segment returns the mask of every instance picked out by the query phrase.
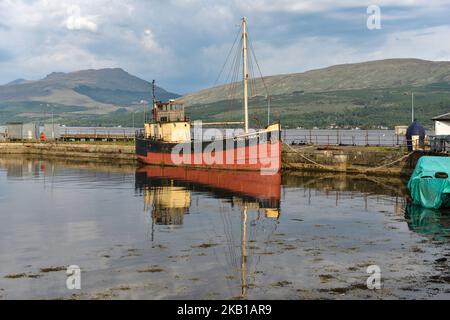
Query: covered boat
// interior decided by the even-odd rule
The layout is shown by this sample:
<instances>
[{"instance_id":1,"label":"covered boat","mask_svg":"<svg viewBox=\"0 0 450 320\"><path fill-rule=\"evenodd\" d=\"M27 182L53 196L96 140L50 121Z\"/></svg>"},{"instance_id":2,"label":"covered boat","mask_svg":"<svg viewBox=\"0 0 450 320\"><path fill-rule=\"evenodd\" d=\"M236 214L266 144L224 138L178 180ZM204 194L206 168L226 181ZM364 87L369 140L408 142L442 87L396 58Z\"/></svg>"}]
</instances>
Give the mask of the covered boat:
<instances>
[{"instance_id":1,"label":"covered boat","mask_svg":"<svg viewBox=\"0 0 450 320\"><path fill-rule=\"evenodd\" d=\"M449 177L450 169L450 157L430 156L423 156L418 161L414 171L408 183L408 188L414 204L420 205L425 208L432 208L437 209L441 207L450 207L450 181Z\"/></svg>"}]
</instances>

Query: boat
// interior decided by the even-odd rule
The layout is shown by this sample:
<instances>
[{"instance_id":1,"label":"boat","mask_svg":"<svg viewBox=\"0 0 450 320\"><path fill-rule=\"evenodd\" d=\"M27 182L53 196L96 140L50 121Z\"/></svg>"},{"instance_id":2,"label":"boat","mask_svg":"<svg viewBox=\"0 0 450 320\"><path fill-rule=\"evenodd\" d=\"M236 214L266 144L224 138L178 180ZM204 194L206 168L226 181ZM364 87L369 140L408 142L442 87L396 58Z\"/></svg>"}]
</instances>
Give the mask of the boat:
<instances>
[{"instance_id":1,"label":"boat","mask_svg":"<svg viewBox=\"0 0 450 320\"><path fill-rule=\"evenodd\" d=\"M250 130L249 125L248 107L249 103L249 84L251 80L247 66L248 55L247 50L247 34L246 19L244 16L241 27L242 33L241 37L242 48L240 46L242 62L242 97L244 113L244 122L214 122L206 123L199 121L191 121L186 114L183 101L171 100L166 102L156 101L154 91L154 80L153 84L153 106L150 121L145 121L143 130L139 131L136 136L136 150L137 158L140 162L153 165L179 166L232 170L241 170L260 171L264 174L271 174L279 172L281 165L281 128L280 123L270 123L270 99L267 95L268 107L268 124L264 129L256 130ZM204 125L236 125L244 123L244 128L231 135L226 135L214 128L215 136L206 138L203 129Z\"/></svg>"},{"instance_id":2,"label":"boat","mask_svg":"<svg viewBox=\"0 0 450 320\"><path fill-rule=\"evenodd\" d=\"M450 207L450 180L449 176L450 170L450 157L440 156L422 156L418 161L411 177L408 183L408 189L413 202L413 204L419 205L425 208L434 209L438 209L442 207Z\"/></svg>"}]
</instances>

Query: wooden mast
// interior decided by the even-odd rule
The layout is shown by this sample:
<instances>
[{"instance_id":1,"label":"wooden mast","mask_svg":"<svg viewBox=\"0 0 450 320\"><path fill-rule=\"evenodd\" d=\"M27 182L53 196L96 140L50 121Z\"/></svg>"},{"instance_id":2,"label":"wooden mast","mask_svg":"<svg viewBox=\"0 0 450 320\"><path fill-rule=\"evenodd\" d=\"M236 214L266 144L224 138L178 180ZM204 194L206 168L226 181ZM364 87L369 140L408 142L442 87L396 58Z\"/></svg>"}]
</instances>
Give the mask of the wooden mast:
<instances>
[{"instance_id":1,"label":"wooden mast","mask_svg":"<svg viewBox=\"0 0 450 320\"><path fill-rule=\"evenodd\" d=\"M156 107L155 104L156 100L155 95L155 80L153 80L152 83L152 112L151 110L152 114L152 117L155 122L156 120L156 109L155 111Z\"/></svg>"},{"instance_id":2,"label":"wooden mast","mask_svg":"<svg viewBox=\"0 0 450 320\"><path fill-rule=\"evenodd\" d=\"M244 105L245 129L245 133L248 133L248 125L249 127L248 120L248 86L247 57L247 43L246 22L246 17L242 17L242 31L243 53L243 85Z\"/></svg>"}]
</instances>

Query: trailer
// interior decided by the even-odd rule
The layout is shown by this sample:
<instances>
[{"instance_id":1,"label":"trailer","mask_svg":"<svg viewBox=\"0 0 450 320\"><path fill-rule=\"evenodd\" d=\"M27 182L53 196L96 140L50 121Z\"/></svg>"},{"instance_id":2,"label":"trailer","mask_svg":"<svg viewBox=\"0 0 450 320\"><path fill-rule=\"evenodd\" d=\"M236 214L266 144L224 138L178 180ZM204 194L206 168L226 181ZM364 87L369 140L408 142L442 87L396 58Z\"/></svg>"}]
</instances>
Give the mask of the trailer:
<instances>
[{"instance_id":1,"label":"trailer","mask_svg":"<svg viewBox=\"0 0 450 320\"><path fill-rule=\"evenodd\" d=\"M8 140L13 141L21 141L25 140L30 141L35 141L39 139L39 126L35 123L9 122L11 123L7 123L6 136Z\"/></svg>"}]
</instances>

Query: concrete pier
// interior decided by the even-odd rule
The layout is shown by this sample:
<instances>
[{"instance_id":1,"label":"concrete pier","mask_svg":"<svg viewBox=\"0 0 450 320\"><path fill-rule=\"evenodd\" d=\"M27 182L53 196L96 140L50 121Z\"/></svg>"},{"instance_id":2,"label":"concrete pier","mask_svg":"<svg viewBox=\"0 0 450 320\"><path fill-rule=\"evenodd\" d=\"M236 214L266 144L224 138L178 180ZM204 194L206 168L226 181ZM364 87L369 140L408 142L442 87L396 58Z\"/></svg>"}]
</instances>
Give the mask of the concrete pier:
<instances>
[{"instance_id":1,"label":"concrete pier","mask_svg":"<svg viewBox=\"0 0 450 320\"><path fill-rule=\"evenodd\" d=\"M324 146L291 146L283 145L282 156L282 170L303 171L316 171L366 174L370 175L405 176L410 175L421 152L410 154L403 148L389 147L367 147L345 146L336 147ZM26 155L50 158L70 159L72 161L115 163L136 163L135 146L130 143L75 143L61 142L59 143L0 143L0 155ZM400 161L396 161L403 157Z\"/></svg>"},{"instance_id":2,"label":"concrete pier","mask_svg":"<svg viewBox=\"0 0 450 320\"><path fill-rule=\"evenodd\" d=\"M361 173L371 175L385 175L406 176L410 175L421 152L409 154L404 148L393 147L339 146L334 147L318 146L289 146L283 145L282 156L282 167L286 170L301 170L324 171L334 172Z\"/></svg>"},{"instance_id":3,"label":"concrete pier","mask_svg":"<svg viewBox=\"0 0 450 320\"><path fill-rule=\"evenodd\" d=\"M134 145L127 144L97 143L0 143L0 156L5 155L29 155L50 158L56 158L65 159L73 161L79 161L126 163L132 163L136 162L135 149Z\"/></svg>"}]
</instances>

